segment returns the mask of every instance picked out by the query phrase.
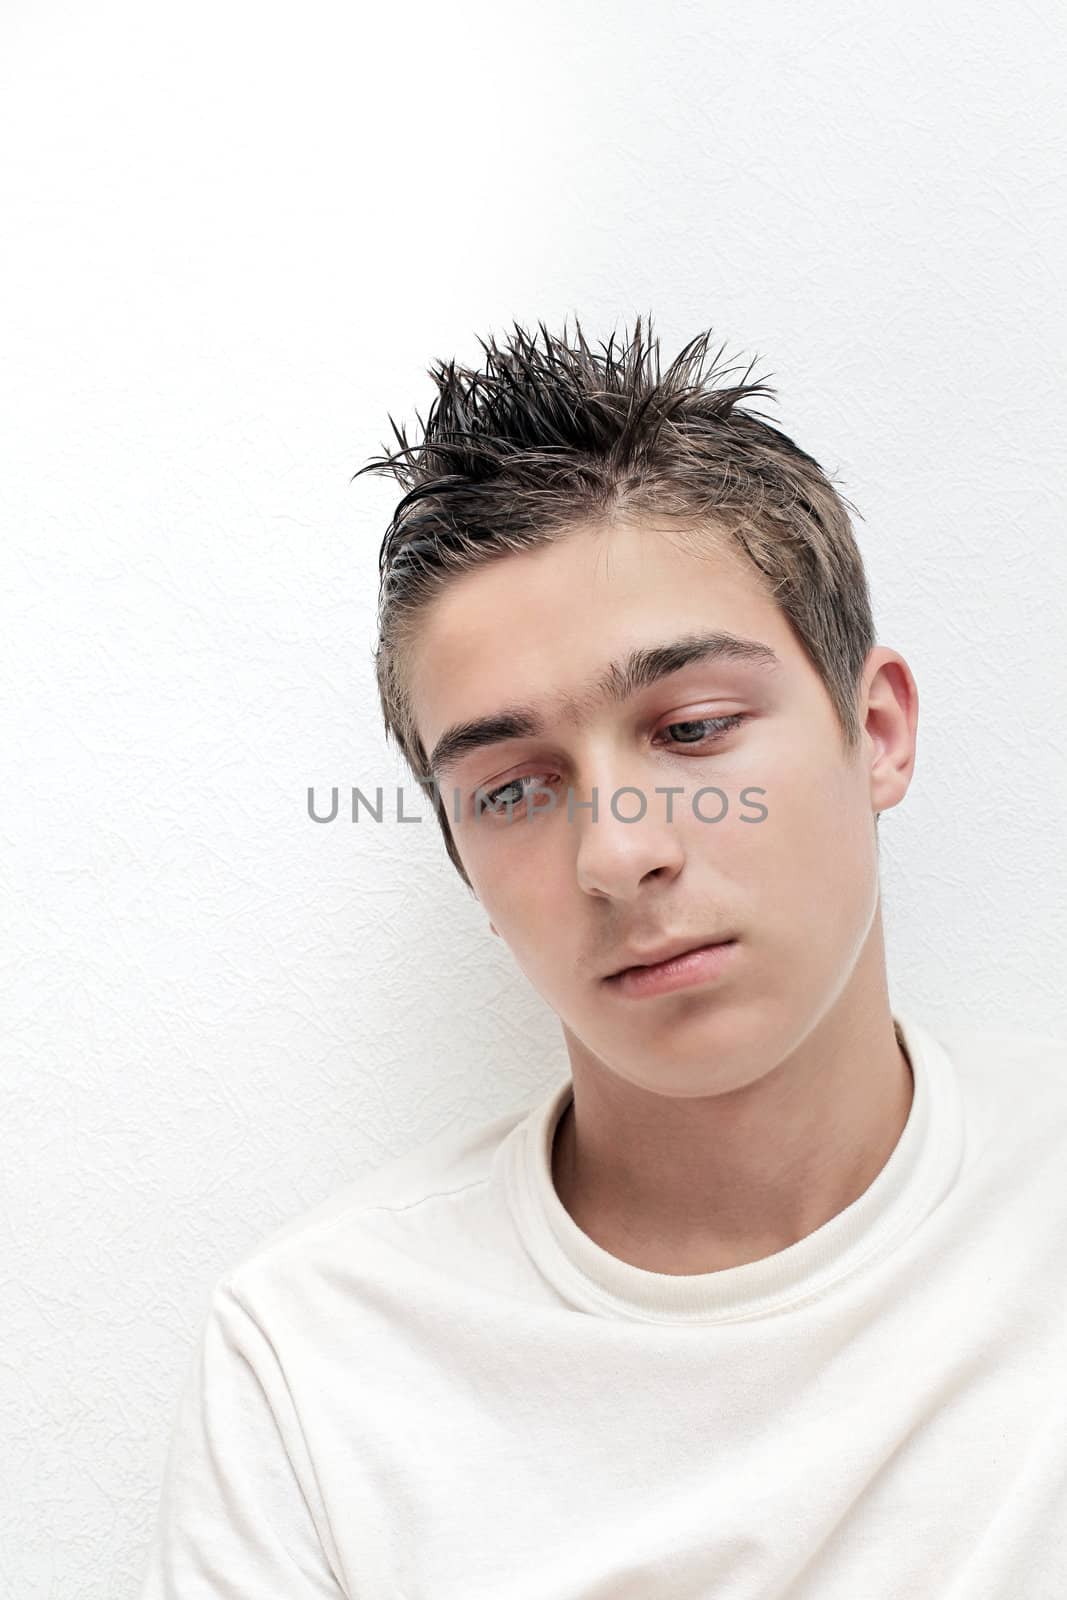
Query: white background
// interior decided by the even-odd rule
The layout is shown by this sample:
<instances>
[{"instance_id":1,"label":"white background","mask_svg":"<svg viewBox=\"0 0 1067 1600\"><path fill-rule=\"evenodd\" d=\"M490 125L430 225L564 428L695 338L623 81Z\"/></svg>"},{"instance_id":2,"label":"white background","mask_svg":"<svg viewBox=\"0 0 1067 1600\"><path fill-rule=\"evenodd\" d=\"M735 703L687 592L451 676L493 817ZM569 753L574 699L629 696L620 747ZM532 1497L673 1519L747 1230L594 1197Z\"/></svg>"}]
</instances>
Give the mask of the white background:
<instances>
[{"instance_id":1,"label":"white background","mask_svg":"<svg viewBox=\"0 0 1067 1600\"><path fill-rule=\"evenodd\" d=\"M921 694L918 767L910 794L881 826L892 996L917 1016L1063 1033L1065 720L1063 11L1056 4L641 3L326 5L35 3L8 3L2 18L2 638L9 761L2 818L3 1158L0 1164L0 1593L25 1600L136 1595L178 1390L211 1284L264 1233L389 1156L532 1101L566 1066L559 1029L453 872L425 806L423 826L309 822L306 787L404 781L381 732L371 664L379 545L395 496L386 480L350 476L432 397L430 360L478 357L477 335L576 316L594 339L652 309L667 357L705 327L778 386L777 420L858 505L880 639L908 657Z\"/></svg>"}]
</instances>

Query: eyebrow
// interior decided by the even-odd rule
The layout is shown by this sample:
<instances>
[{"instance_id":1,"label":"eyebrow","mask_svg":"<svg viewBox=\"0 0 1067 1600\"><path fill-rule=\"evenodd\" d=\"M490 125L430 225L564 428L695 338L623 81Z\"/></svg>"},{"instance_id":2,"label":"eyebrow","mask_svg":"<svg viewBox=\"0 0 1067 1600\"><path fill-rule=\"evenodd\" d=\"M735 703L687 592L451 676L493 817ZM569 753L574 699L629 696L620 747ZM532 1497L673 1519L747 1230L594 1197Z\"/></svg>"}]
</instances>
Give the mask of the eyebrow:
<instances>
[{"instance_id":1,"label":"eyebrow","mask_svg":"<svg viewBox=\"0 0 1067 1600\"><path fill-rule=\"evenodd\" d=\"M612 662L589 687L575 695L563 695L557 704L562 714L578 726L601 704L619 704L646 687L691 665L736 660L772 672L783 666L780 658L766 643L720 631L690 634L661 645L636 648L622 660ZM430 773L438 777L470 752L503 741L543 736L547 723L545 711L533 704L511 706L485 716L452 725L437 739L429 760Z\"/></svg>"}]
</instances>

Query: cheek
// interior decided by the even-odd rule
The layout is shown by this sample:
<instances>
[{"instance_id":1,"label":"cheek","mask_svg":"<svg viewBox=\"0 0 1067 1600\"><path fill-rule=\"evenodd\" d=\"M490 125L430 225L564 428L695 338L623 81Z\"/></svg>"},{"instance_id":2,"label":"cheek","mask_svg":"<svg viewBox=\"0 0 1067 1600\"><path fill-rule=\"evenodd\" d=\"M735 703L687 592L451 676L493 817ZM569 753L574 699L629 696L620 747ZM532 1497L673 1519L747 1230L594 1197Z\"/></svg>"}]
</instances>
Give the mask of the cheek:
<instances>
[{"instance_id":1,"label":"cheek","mask_svg":"<svg viewBox=\"0 0 1067 1600\"><path fill-rule=\"evenodd\" d=\"M768 893L784 900L804 899L817 918L824 908L829 916L848 903L866 904L877 858L868 796L854 775L838 768L793 765L789 770L764 770L757 785L765 791L731 807L730 819L712 828L691 829L690 844L697 849L707 849L704 839L721 839L720 867L741 885L762 885ZM756 817L759 807L765 807L767 815L754 822L740 820L742 816Z\"/></svg>"},{"instance_id":2,"label":"cheek","mask_svg":"<svg viewBox=\"0 0 1067 1600\"><path fill-rule=\"evenodd\" d=\"M865 931L878 896L878 866L872 816L867 798L850 774L824 773L819 784L806 789L796 796L787 830L792 866L784 865L782 871L790 874L798 895L807 895L809 923L835 924L843 938Z\"/></svg>"},{"instance_id":3,"label":"cheek","mask_svg":"<svg viewBox=\"0 0 1067 1600\"><path fill-rule=\"evenodd\" d=\"M522 861L520 851L505 862L501 852L493 869L474 881L483 910L510 948L523 971L549 969L564 956L566 947L565 929L573 922L573 889L569 900L560 873L550 870L543 856L535 863Z\"/></svg>"}]
</instances>

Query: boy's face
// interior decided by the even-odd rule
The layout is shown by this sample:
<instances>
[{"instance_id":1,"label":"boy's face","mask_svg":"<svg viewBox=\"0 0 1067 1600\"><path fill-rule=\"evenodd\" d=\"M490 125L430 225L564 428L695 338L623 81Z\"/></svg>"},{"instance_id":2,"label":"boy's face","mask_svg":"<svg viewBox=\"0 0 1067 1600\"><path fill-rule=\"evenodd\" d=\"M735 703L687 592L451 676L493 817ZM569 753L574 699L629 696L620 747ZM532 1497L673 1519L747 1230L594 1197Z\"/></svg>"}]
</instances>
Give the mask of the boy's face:
<instances>
[{"instance_id":1,"label":"boy's face","mask_svg":"<svg viewBox=\"0 0 1067 1600\"><path fill-rule=\"evenodd\" d=\"M861 723L874 703L858 752L848 755L829 696L787 621L741 556L711 546L688 548L653 524L581 525L554 544L502 559L457 578L428 609L412 663L411 685L419 731L427 752L453 727L523 706L543 716L543 732L476 745L436 772L460 856L479 900L530 982L561 1020L572 1058L584 1052L634 1084L681 1097L737 1087L787 1054L852 984L871 980L879 889L874 813L900 800L910 776L909 732L876 664L901 658L882 648L869 656L860 703ZM589 687L630 652L720 630L770 648L780 665L727 657L691 663L619 700L594 698ZM697 944L728 937L738 942L720 975L670 992L632 996L605 976L636 959L631 951L681 940ZM498 792L498 812L475 810L477 789ZM703 721L737 714L745 720L719 736ZM555 793L556 804L535 793L528 809L523 790L536 782Z\"/></svg>"}]
</instances>

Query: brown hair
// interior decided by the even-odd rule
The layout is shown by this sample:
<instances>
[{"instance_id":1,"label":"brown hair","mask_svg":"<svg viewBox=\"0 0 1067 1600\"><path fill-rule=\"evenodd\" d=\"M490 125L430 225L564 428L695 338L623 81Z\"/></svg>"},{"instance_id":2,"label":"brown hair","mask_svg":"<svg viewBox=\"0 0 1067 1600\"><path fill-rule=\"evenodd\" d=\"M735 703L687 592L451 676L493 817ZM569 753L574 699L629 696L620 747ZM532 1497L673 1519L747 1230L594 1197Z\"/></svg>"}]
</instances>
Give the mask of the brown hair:
<instances>
[{"instance_id":1,"label":"brown hair","mask_svg":"<svg viewBox=\"0 0 1067 1600\"><path fill-rule=\"evenodd\" d=\"M868 585L846 506L817 462L743 401L776 392L761 381L722 382L738 369L718 366L722 348L705 371L710 331L688 342L663 373L650 317L616 348L615 337L591 351L576 320L574 337L554 336L539 322L540 341L517 324L503 345L479 339L486 360L479 370L438 361L429 369L438 394L414 444L389 415L399 449L370 460L359 472L390 473L404 490L380 547L379 638L374 660L385 728L433 805L450 859L470 888L414 719L405 664L423 612L456 574L558 538L583 522L650 513L742 553L785 615L830 695L848 750L859 745L857 694L865 660L875 641Z\"/></svg>"}]
</instances>

